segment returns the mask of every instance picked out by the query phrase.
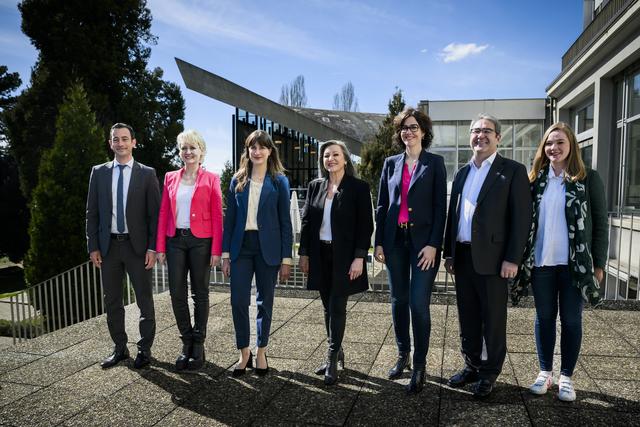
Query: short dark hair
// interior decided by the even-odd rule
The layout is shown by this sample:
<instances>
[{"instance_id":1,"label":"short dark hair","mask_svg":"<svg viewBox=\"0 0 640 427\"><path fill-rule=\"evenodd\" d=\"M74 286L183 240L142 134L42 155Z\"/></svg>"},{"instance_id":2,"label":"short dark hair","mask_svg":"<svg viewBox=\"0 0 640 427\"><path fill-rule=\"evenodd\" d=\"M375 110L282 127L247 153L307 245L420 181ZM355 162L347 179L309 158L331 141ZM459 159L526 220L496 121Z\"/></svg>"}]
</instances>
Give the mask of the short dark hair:
<instances>
[{"instance_id":1,"label":"short dark hair","mask_svg":"<svg viewBox=\"0 0 640 427\"><path fill-rule=\"evenodd\" d=\"M423 149L429 148L433 139L433 135L432 122L428 115L417 109L409 107L395 117L393 122L394 128L394 135L393 140L398 147L404 150L405 146L401 138L401 131L405 120L410 117L414 117L424 134L421 144Z\"/></svg>"},{"instance_id":2,"label":"short dark hair","mask_svg":"<svg viewBox=\"0 0 640 427\"><path fill-rule=\"evenodd\" d=\"M496 134L499 135L501 134L501 124L499 120L494 116L490 114L486 113L479 113L476 118L471 121L470 126L470 130L476 122L482 120L486 120L491 122L494 126Z\"/></svg>"},{"instance_id":3,"label":"short dark hair","mask_svg":"<svg viewBox=\"0 0 640 427\"><path fill-rule=\"evenodd\" d=\"M120 129L125 128L129 130L132 139L135 139L135 133L133 129L130 125L124 123L118 122L113 125L110 130L110 140L112 134L115 129Z\"/></svg>"}]
</instances>

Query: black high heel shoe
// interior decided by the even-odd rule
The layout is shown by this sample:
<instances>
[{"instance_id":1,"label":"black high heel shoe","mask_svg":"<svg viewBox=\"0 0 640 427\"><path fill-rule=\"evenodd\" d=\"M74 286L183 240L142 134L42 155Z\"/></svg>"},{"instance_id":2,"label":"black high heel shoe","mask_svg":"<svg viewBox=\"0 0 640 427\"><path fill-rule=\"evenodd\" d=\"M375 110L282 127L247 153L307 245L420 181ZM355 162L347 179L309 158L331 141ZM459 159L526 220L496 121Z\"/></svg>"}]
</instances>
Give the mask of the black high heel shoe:
<instances>
[{"instance_id":1,"label":"black high heel shoe","mask_svg":"<svg viewBox=\"0 0 640 427\"><path fill-rule=\"evenodd\" d=\"M250 355L248 360L244 368L234 368L232 375L234 377L239 377L245 374L247 368L253 368L253 355L250 351Z\"/></svg>"},{"instance_id":2,"label":"black high heel shoe","mask_svg":"<svg viewBox=\"0 0 640 427\"><path fill-rule=\"evenodd\" d=\"M257 360L256 363L256 367L254 370L255 374L259 376L264 376L268 373L269 369L267 357L266 353L265 355L265 362L267 362L267 367L265 368L258 368L257 365Z\"/></svg>"}]
</instances>

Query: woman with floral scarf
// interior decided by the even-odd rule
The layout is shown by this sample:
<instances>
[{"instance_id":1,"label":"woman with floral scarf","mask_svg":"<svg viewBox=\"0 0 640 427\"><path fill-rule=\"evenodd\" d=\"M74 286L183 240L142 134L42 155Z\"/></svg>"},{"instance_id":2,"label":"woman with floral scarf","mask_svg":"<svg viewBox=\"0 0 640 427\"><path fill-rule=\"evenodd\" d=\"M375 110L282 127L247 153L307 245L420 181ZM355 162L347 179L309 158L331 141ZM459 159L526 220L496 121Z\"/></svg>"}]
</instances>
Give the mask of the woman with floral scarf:
<instances>
[{"instance_id":1,"label":"woman with floral scarf","mask_svg":"<svg viewBox=\"0 0 640 427\"><path fill-rule=\"evenodd\" d=\"M600 302L599 284L603 278L608 246L606 201L603 183L597 172L585 167L574 132L566 123L558 122L547 129L537 150L532 169L529 175L534 206L532 227L521 267L512 289L512 299L515 305L531 283L536 307L535 334L540 372L529 390L534 394L543 395L553 384L553 359L556 336L556 321L559 310L561 323L561 367L558 385L558 398L563 401L574 401L576 397L572 377L579 353L582 339L582 312L584 301L596 307Z\"/></svg>"}]
</instances>

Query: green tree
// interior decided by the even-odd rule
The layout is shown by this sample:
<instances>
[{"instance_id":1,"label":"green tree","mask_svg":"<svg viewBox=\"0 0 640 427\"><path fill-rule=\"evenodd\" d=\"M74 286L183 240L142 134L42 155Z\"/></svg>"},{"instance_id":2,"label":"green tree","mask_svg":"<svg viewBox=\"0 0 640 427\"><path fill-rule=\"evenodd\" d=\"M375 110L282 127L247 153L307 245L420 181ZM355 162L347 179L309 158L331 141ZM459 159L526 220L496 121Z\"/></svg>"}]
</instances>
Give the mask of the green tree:
<instances>
[{"instance_id":1,"label":"green tree","mask_svg":"<svg viewBox=\"0 0 640 427\"><path fill-rule=\"evenodd\" d=\"M385 158L397 154L401 151L393 142L394 129L393 128L393 121L396 115L403 111L405 107L405 103L400 89L396 88L396 90L388 104L388 113L374 138L374 140L364 145L361 154L361 160L358 169L361 178L368 182L372 190L374 206L376 205L377 201L379 182L380 176Z\"/></svg>"},{"instance_id":2,"label":"green tree","mask_svg":"<svg viewBox=\"0 0 640 427\"><path fill-rule=\"evenodd\" d=\"M25 262L25 278L29 284L34 285L87 260L85 235L84 231L87 184L92 166L107 160L104 150L105 143L103 133L89 105L86 92L79 82L69 88L56 121L56 132L54 146L44 153L38 170L39 179L30 204L31 216L29 231L31 243Z\"/></svg>"},{"instance_id":3,"label":"green tree","mask_svg":"<svg viewBox=\"0 0 640 427\"><path fill-rule=\"evenodd\" d=\"M227 204L228 191L232 178L234 174L234 170L233 165L231 161L227 160L224 164L224 166L220 177L223 202L223 207L226 208Z\"/></svg>"},{"instance_id":4,"label":"green tree","mask_svg":"<svg viewBox=\"0 0 640 427\"><path fill-rule=\"evenodd\" d=\"M155 167L160 177L169 169L173 169L175 138L182 129L184 102L177 86L162 81L162 70L147 70L151 47L157 41L151 33L152 17L145 0L104 0L97 2L82 0L24 0L17 5L22 15L22 30L29 38L38 51L38 59L32 70L30 85L19 97L7 120L10 149L18 164L23 194L30 200L32 191L38 183L38 172L42 154L53 145L58 108L64 97L67 88L76 81L80 81L86 90L88 102L92 106L103 140L107 138L109 127L115 122L131 123L137 133L139 148L136 152L136 158ZM101 148L107 154L107 146Z\"/></svg>"},{"instance_id":5,"label":"green tree","mask_svg":"<svg viewBox=\"0 0 640 427\"><path fill-rule=\"evenodd\" d=\"M10 154L6 144L6 127L4 118L7 110L11 109L15 103L16 97L12 95L22 83L18 73L9 73L7 67L3 65L0 69L0 223L8 225L0 236L0 256L7 256L12 262L18 262L22 260L28 247L28 237L27 230L29 214L25 200L20 190L17 165L15 160Z\"/></svg>"}]
</instances>

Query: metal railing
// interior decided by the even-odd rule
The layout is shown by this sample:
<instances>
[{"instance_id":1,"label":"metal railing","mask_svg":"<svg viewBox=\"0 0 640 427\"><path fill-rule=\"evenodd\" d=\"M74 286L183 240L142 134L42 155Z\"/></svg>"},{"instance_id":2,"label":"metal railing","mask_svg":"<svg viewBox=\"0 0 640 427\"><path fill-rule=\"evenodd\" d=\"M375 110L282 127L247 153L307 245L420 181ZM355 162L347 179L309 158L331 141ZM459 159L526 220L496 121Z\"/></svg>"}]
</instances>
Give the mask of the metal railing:
<instances>
[{"instance_id":1,"label":"metal railing","mask_svg":"<svg viewBox=\"0 0 640 427\"><path fill-rule=\"evenodd\" d=\"M602 8L591 22L584 30L578 38L562 57L562 69L563 71L574 63L619 17L629 6L637 0L610 0Z\"/></svg>"},{"instance_id":2,"label":"metal railing","mask_svg":"<svg viewBox=\"0 0 640 427\"><path fill-rule=\"evenodd\" d=\"M605 275L604 285L602 290L603 298L610 300L635 300L640 301L640 292L638 292L638 279L640 275L640 212L618 212L609 213L609 249Z\"/></svg>"}]
</instances>

